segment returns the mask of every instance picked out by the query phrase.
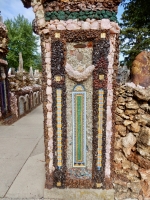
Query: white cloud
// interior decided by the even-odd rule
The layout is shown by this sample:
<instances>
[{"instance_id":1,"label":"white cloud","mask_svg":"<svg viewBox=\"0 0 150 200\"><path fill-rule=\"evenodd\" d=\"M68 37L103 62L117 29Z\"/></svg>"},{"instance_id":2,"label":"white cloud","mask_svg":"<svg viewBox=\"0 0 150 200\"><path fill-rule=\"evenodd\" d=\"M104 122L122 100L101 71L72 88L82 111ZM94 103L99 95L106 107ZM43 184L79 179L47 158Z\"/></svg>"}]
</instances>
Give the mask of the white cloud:
<instances>
[{"instance_id":1,"label":"white cloud","mask_svg":"<svg viewBox=\"0 0 150 200\"><path fill-rule=\"evenodd\" d=\"M20 13L20 15L24 15L25 19L26 17L31 23L34 18L35 17L33 12L32 9L33 8L26 9L28 8L24 8L24 6L22 2L20 1L22 0L0 0L0 8L1 14L3 18L4 22L7 19L13 19L13 18L18 16Z\"/></svg>"},{"instance_id":2,"label":"white cloud","mask_svg":"<svg viewBox=\"0 0 150 200\"><path fill-rule=\"evenodd\" d=\"M22 0L0 0L0 9L2 17L3 17L3 21L7 20L8 19L12 19L12 20L18 16L19 14L22 15L26 18L31 22L32 22L35 17L34 12L33 13L32 8L26 9L28 8L24 8L24 6L22 2L20 1ZM39 46L38 50L39 54L41 52L41 48ZM38 46L40 43L40 41L38 41Z\"/></svg>"}]
</instances>

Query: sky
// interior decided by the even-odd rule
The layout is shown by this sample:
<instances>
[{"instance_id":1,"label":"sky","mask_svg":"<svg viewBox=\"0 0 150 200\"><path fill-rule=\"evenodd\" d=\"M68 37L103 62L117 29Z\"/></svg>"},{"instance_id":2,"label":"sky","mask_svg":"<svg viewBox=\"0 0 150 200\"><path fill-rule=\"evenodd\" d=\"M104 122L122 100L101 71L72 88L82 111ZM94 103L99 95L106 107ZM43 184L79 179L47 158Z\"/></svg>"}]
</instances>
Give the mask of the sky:
<instances>
[{"instance_id":1,"label":"sky","mask_svg":"<svg viewBox=\"0 0 150 200\"><path fill-rule=\"evenodd\" d=\"M20 14L20 15L24 15L25 19L26 18L31 22L32 22L35 16L33 10L32 12L32 8L26 9L28 8L24 8L23 3L22 4L21 0L0 0L0 8L1 14L3 18L3 22L4 21L7 19L14 19L16 17ZM123 6L119 6L118 8L118 12L117 16L119 21L120 21L121 16L123 12ZM120 60L123 60L123 58L121 54L120 55ZM39 50L40 52L40 49Z\"/></svg>"}]
</instances>

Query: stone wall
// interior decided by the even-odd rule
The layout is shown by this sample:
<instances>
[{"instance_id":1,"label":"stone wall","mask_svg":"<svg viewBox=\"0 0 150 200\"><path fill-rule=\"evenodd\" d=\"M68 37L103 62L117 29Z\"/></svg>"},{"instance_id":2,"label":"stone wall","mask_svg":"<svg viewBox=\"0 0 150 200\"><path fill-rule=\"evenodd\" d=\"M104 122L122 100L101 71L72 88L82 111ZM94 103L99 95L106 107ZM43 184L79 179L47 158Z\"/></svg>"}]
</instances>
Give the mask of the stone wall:
<instances>
[{"instance_id":1,"label":"stone wall","mask_svg":"<svg viewBox=\"0 0 150 200\"><path fill-rule=\"evenodd\" d=\"M114 172L115 170L114 182L115 196L117 200L121 200L126 199L130 197L131 199L146 200L150 200L150 107L149 103L150 99L150 88L145 89L140 87L135 87L135 85L130 86L128 85L122 85L117 91L116 111L115 134L115 139L114 148L115 152L114 157Z\"/></svg>"},{"instance_id":2,"label":"stone wall","mask_svg":"<svg viewBox=\"0 0 150 200\"><path fill-rule=\"evenodd\" d=\"M33 85L33 86L21 88L19 91L14 92L10 92L10 103L11 115L7 118L3 119L2 122L4 124L11 124L13 123L25 115L30 112L39 105L41 104L43 99L42 94L42 89L40 85Z\"/></svg>"},{"instance_id":3,"label":"stone wall","mask_svg":"<svg viewBox=\"0 0 150 200\"><path fill-rule=\"evenodd\" d=\"M43 94L42 90L41 81L40 77L35 79L33 77L31 78L28 73L25 72L21 74L17 73L14 75L9 74L8 78L9 82L9 86L10 90L9 95L10 105L9 103L10 111L10 116L4 119L3 119L2 123L7 124L11 124L15 122L17 120L22 117L26 114L30 112L36 107L41 104L41 103L43 100Z\"/></svg>"}]
</instances>

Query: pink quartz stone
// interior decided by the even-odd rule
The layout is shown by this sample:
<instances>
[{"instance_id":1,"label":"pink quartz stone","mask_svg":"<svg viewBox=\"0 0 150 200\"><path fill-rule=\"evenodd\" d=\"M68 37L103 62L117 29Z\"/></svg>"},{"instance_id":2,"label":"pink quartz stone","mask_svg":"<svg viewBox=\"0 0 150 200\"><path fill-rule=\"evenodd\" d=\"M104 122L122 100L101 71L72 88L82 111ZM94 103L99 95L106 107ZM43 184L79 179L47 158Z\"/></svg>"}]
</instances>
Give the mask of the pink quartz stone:
<instances>
[{"instance_id":1,"label":"pink quartz stone","mask_svg":"<svg viewBox=\"0 0 150 200\"><path fill-rule=\"evenodd\" d=\"M38 20L37 19L37 23L39 27L45 27L45 20L46 19L42 18Z\"/></svg>"},{"instance_id":2,"label":"pink quartz stone","mask_svg":"<svg viewBox=\"0 0 150 200\"><path fill-rule=\"evenodd\" d=\"M65 26L62 24L58 24L57 26L57 30L66 30Z\"/></svg>"},{"instance_id":3,"label":"pink quartz stone","mask_svg":"<svg viewBox=\"0 0 150 200\"><path fill-rule=\"evenodd\" d=\"M51 104L52 102L52 96L48 95L47 98L47 99Z\"/></svg>"},{"instance_id":4,"label":"pink quartz stone","mask_svg":"<svg viewBox=\"0 0 150 200\"><path fill-rule=\"evenodd\" d=\"M56 30L56 26L53 24L51 24L48 26L49 30Z\"/></svg>"},{"instance_id":5,"label":"pink quartz stone","mask_svg":"<svg viewBox=\"0 0 150 200\"><path fill-rule=\"evenodd\" d=\"M50 52L47 52L45 55L45 57L50 58L51 56Z\"/></svg>"},{"instance_id":6,"label":"pink quartz stone","mask_svg":"<svg viewBox=\"0 0 150 200\"><path fill-rule=\"evenodd\" d=\"M107 117L109 116L113 116L112 115L111 105L107 105ZM109 97L110 98L109 96L107 99L107 101Z\"/></svg>"},{"instance_id":7,"label":"pink quartz stone","mask_svg":"<svg viewBox=\"0 0 150 200\"><path fill-rule=\"evenodd\" d=\"M113 84L109 83L108 82L107 89L112 89L112 85Z\"/></svg>"},{"instance_id":8,"label":"pink quartz stone","mask_svg":"<svg viewBox=\"0 0 150 200\"><path fill-rule=\"evenodd\" d=\"M50 64L51 59L49 58L45 58L45 62L48 64Z\"/></svg>"},{"instance_id":9,"label":"pink quartz stone","mask_svg":"<svg viewBox=\"0 0 150 200\"><path fill-rule=\"evenodd\" d=\"M108 84L112 84L112 75L109 75L108 78Z\"/></svg>"},{"instance_id":10,"label":"pink quartz stone","mask_svg":"<svg viewBox=\"0 0 150 200\"><path fill-rule=\"evenodd\" d=\"M81 28L82 23L83 22L79 21L77 22L78 26L80 26Z\"/></svg>"},{"instance_id":11,"label":"pink quartz stone","mask_svg":"<svg viewBox=\"0 0 150 200\"><path fill-rule=\"evenodd\" d=\"M48 79L47 82L48 86L51 86L51 79Z\"/></svg>"},{"instance_id":12,"label":"pink quartz stone","mask_svg":"<svg viewBox=\"0 0 150 200\"><path fill-rule=\"evenodd\" d=\"M66 24L70 24L74 21L71 19L70 19L66 21Z\"/></svg>"},{"instance_id":13,"label":"pink quartz stone","mask_svg":"<svg viewBox=\"0 0 150 200\"><path fill-rule=\"evenodd\" d=\"M52 120L52 112L47 112L47 119Z\"/></svg>"},{"instance_id":14,"label":"pink quartz stone","mask_svg":"<svg viewBox=\"0 0 150 200\"><path fill-rule=\"evenodd\" d=\"M112 90L107 90L107 96L109 96L113 97L113 90L111 89Z\"/></svg>"},{"instance_id":15,"label":"pink quartz stone","mask_svg":"<svg viewBox=\"0 0 150 200\"><path fill-rule=\"evenodd\" d=\"M46 93L47 95L52 94L52 88L48 86L46 89Z\"/></svg>"},{"instance_id":16,"label":"pink quartz stone","mask_svg":"<svg viewBox=\"0 0 150 200\"><path fill-rule=\"evenodd\" d=\"M110 106L112 105L112 102L113 100L111 96L108 96L107 99L107 105Z\"/></svg>"},{"instance_id":17,"label":"pink quartz stone","mask_svg":"<svg viewBox=\"0 0 150 200\"><path fill-rule=\"evenodd\" d=\"M53 159L50 159L49 166L49 170L51 174L53 171Z\"/></svg>"},{"instance_id":18,"label":"pink quartz stone","mask_svg":"<svg viewBox=\"0 0 150 200\"><path fill-rule=\"evenodd\" d=\"M88 18L85 20L90 23L92 21Z\"/></svg>"},{"instance_id":19,"label":"pink quartz stone","mask_svg":"<svg viewBox=\"0 0 150 200\"><path fill-rule=\"evenodd\" d=\"M53 152L50 152L49 154L49 158L52 159L53 157Z\"/></svg>"},{"instance_id":20,"label":"pink quartz stone","mask_svg":"<svg viewBox=\"0 0 150 200\"><path fill-rule=\"evenodd\" d=\"M110 29L111 28L110 21L109 19L102 19L101 22L101 29Z\"/></svg>"},{"instance_id":21,"label":"pink quartz stone","mask_svg":"<svg viewBox=\"0 0 150 200\"><path fill-rule=\"evenodd\" d=\"M120 28L117 23L113 22L110 22L111 28L110 29L110 33L120 33Z\"/></svg>"},{"instance_id":22,"label":"pink quartz stone","mask_svg":"<svg viewBox=\"0 0 150 200\"><path fill-rule=\"evenodd\" d=\"M88 22L82 22L82 24L81 28L84 30L90 29L90 23Z\"/></svg>"},{"instance_id":23,"label":"pink quartz stone","mask_svg":"<svg viewBox=\"0 0 150 200\"><path fill-rule=\"evenodd\" d=\"M48 147L53 147L53 138L51 138L48 143Z\"/></svg>"},{"instance_id":24,"label":"pink quartz stone","mask_svg":"<svg viewBox=\"0 0 150 200\"><path fill-rule=\"evenodd\" d=\"M43 10L43 6L41 4L38 8L38 10Z\"/></svg>"},{"instance_id":25,"label":"pink quartz stone","mask_svg":"<svg viewBox=\"0 0 150 200\"><path fill-rule=\"evenodd\" d=\"M106 130L111 132L112 130L112 121L107 121Z\"/></svg>"},{"instance_id":26,"label":"pink quartz stone","mask_svg":"<svg viewBox=\"0 0 150 200\"><path fill-rule=\"evenodd\" d=\"M48 128L52 128L52 120L47 119L47 126Z\"/></svg>"},{"instance_id":27,"label":"pink quartz stone","mask_svg":"<svg viewBox=\"0 0 150 200\"><path fill-rule=\"evenodd\" d=\"M108 76L113 74L114 70L115 69L109 69L108 72Z\"/></svg>"},{"instance_id":28,"label":"pink quartz stone","mask_svg":"<svg viewBox=\"0 0 150 200\"><path fill-rule=\"evenodd\" d=\"M51 103L47 103L47 105L46 106L48 111L52 111L52 104Z\"/></svg>"},{"instance_id":29,"label":"pink quartz stone","mask_svg":"<svg viewBox=\"0 0 150 200\"><path fill-rule=\"evenodd\" d=\"M90 28L93 29L98 30L99 28L99 23L97 21L93 21L91 24Z\"/></svg>"},{"instance_id":30,"label":"pink quartz stone","mask_svg":"<svg viewBox=\"0 0 150 200\"><path fill-rule=\"evenodd\" d=\"M46 43L45 45L47 52L50 51L51 47L50 49L50 43Z\"/></svg>"},{"instance_id":31,"label":"pink quartz stone","mask_svg":"<svg viewBox=\"0 0 150 200\"><path fill-rule=\"evenodd\" d=\"M61 20L60 20L58 24L61 24L65 26L67 25L67 21Z\"/></svg>"},{"instance_id":32,"label":"pink quartz stone","mask_svg":"<svg viewBox=\"0 0 150 200\"><path fill-rule=\"evenodd\" d=\"M81 28L76 24L72 24L74 23L70 24L67 24L66 29L69 30L77 30Z\"/></svg>"},{"instance_id":33,"label":"pink quartz stone","mask_svg":"<svg viewBox=\"0 0 150 200\"><path fill-rule=\"evenodd\" d=\"M59 23L59 21L60 20L56 19L55 18L54 23Z\"/></svg>"},{"instance_id":34,"label":"pink quartz stone","mask_svg":"<svg viewBox=\"0 0 150 200\"><path fill-rule=\"evenodd\" d=\"M52 138L53 136L53 132L52 128L48 128L48 132L49 138Z\"/></svg>"},{"instance_id":35,"label":"pink quartz stone","mask_svg":"<svg viewBox=\"0 0 150 200\"><path fill-rule=\"evenodd\" d=\"M35 5L33 8L33 12L35 13L38 9L38 5Z\"/></svg>"},{"instance_id":36,"label":"pink quartz stone","mask_svg":"<svg viewBox=\"0 0 150 200\"><path fill-rule=\"evenodd\" d=\"M50 64L46 64L46 72L49 72L51 67L51 65Z\"/></svg>"},{"instance_id":37,"label":"pink quartz stone","mask_svg":"<svg viewBox=\"0 0 150 200\"><path fill-rule=\"evenodd\" d=\"M48 72L47 74L47 78L50 79L51 79L51 72Z\"/></svg>"}]
</instances>

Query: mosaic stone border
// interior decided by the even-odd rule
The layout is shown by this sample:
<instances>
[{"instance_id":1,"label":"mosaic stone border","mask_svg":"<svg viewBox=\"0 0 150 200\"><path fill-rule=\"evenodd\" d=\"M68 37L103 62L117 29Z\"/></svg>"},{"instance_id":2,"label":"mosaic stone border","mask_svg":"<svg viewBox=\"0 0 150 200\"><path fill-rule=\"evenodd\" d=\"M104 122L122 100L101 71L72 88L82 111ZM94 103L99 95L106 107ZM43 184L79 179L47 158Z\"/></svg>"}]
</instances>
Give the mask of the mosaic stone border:
<instances>
[{"instance_id":1,"label":"mosaic stone border","mask_svg":"<svg viewBox=\"0 0 150 200\"><path fill-rule=\"evenodd\" d=\"M53 97L52 95L53 100L52 113L53 113L52 118L53 130L55 134L53 134L53 164L55 169L53 173L54 178L54 182L53 185L57 187L61 187L61 188L65 187L66 173L66 150L67 146L66 141L67 137L66 124L67 126L66 119L66 95L65 80L64 55L65 50L64 47L64 43L61 41L57 39L58 40L52 40L51 47L52 45L51 56L51 62L52 82L52 89ZM62 93L61 96L61 132L62 130L61 139L62 137L61 143L61 147L62 151L60 152L59 153L60 156L61 154L61 159L62 163L61 168L58 164L58 160L59 161L57 157L59 149L58 150L57 129L58 122L57 119L57 110L56 91L60 88Z\"/></svg>"},{"instance_id":2,"label":"mosaic stone border","mask_svg":"<svg viewBox=\"0 0 150 200\"><path fill-rule=\"evenodd\" d=\"M83 21L86 21L86 19L94 19L98 20L105 19L110 19L110 21L118 22L117 19L116 12L112 12L107 10L99 10L97 11L80 11L76 12L64 11L59 11L45 12L45 20L48 21L57 19L60 20L79 19L77 20L81 21L79 20Z\"/></svg>"},{"instance_id":3,"label":"mosaic stone border","mask_svg":"<svg viewBox=\"0 0 150 200\"><path fill-rule=\"evenodd\" d=\"M64 66L65 59L63 55L65 55L65 48L63 54L59 57L59 50L57 46L59 43L65 47L65 42L69 42L92 41L94 42L93 57L93 64L97 65L94 72L95 76L93 84L94 90L93 97L95 100L93 106L98 105L98 91L102 86L102 88L106 87L107 83L107 70L108 62L107 58L109 50L109 32L105 31L106 39L101 39L101 31L82 31L53 31L49 34L52 40L52 57L51 61L52 61L51 65L52 69L52 77L53 99L53 131L56 133L56 105L55 106L56 91L55 93L56 88L62 88L65 82L64 77ZM97 147L96 143L98 142L96 138L98 131L99 130L93 131L93 136L94 140L93 159L94 159L92 173L92 180L88 179L83 179L85 180L79 179L67 179L65 174L67 169L66 170L66 165L63 164L65 170L57 170L57 160L55 156L54 161L54 165L55 169L54 174L54 186L59 187L84 188L99 188L99 184L98 186L97 183L102 183L100 187L104 184L104 176L105 154L105 133L103 135L103 144L102 155L103 157L101 170L97 174L97 152L95 152L94 149L97 151ZM53 158L56 154L57 149L56 140L56 136L54 136L54 144L53 142L54 147ZM55 82L55 76L59 74L62 78L60 82L58 83ZM104 91L104 115L105 117L106 103L106 91ZM99 80L98 74L103 74L105 78L103 81ZM65 152L62 157L66 161L66 147L63 148ZM95 124L97 124L98 114L96 118ZM55 52L55 56L53 56L53 49ZM63 106L64 112L66 105ZM64 126L66 126L66 122L65 120ZM58 36L61 38L54 38ZM106 126L104 121L104 127ZM62 56L62 60L60 58ZM93 123L93 127L95 127L94 125ZM104 132L105 132L105 128L104 128ZM67 137L65 134L65 138ZM97 107L96 110L97 113ZM59 65L59 70L58 68Z\"/></svg>"},{"instance_id":4,"label":"mosaic stone border","mask_svg":"<svg viewBox=\"0 0 150 200\"><path fill-rule=\"evenodd\" d=\"M70 0L54 1L46 0L43 5L46 12L47 11L54 11L63 10L76 11L83 10L81 11L90 10L101 10L105 9L110 10L117 11L117 8L120 1L114 0L116 1L110 0L112 1L107 2L104 0L84 0L84 2L83 2L79 0L75 0L77 1ZM68 5L69 3L69 7Z\"/></svg>"},{"instance_id":5,"label":"mosaic stone border","mask_svg":"<svg viewBox=\"0 0 150 200\"><path fill-rule=\"evenodd\" d=\"M110 44L109 46L109 40L98 40L94 47L94 54L93 65L97 65L93 73L93 89L94 87L93 96L93 177L92 177L95 182L94 188L98 188L102 187L105 188L105 179L104 181L105 173L104 175L105 167L105 161L106 157L105 156L106 150L105 146L106 134L106 109L107 103L106 105L107 99L107 84L108 64L108 56ZM98 123L99 117L98 119L99 97L99 90L103 88L104 93L103 114L103 123L102 128L103 126L102 145L102 162L100 170L97 167L97 157L98 141L97 134L98 136L98 131L97 126L98 128ZM104 76L99 76L99 75L103 75Z\"/></svg>"}]
</instances>

